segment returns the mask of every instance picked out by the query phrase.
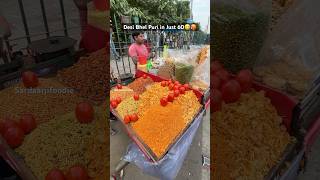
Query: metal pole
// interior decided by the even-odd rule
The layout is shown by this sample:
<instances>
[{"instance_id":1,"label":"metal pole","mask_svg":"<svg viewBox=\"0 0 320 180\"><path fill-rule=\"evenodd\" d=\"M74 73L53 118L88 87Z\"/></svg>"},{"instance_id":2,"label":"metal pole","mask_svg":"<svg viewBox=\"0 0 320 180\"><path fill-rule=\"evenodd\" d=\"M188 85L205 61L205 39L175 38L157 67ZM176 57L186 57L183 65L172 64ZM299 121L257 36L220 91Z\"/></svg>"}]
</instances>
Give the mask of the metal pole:
<instances>
[{"instance_id":1,"label":"metal pole","mask_svg":"<svg viewBox=\"0 0 320 180\"><path fill-rule=\"evenodd\" d=\"M43 0L40 0L41 9L42 13L43 20L46 32L46 36L49 37L50 36L49 31L48 23L47 20L45 8Z\"/></svg>"},{"instance_id":2,"label":"metal pole","mask_svg":"<svg viewBox=\"0 0 320 180\"><path fill-rule=\"evenodd\" d=\"M124 33L126 45L126 47L128 47L127 34L125 31ZM128 56L129 72L132 73L131 70L131 68L130 57Z\"/></svg>"},{"instance_id":3,"label":"metal pole","mask_svg":"<svg viewBox=\"0 0 320 180\"><path fill-rule=\"evenodd\" d=\"M28 27L26 18L25 14L22 0L18 0L20 11L22 18L25 31L26 36L28 43L29 45L31 41Z\"/></svg>"},{"instance_id":4,"label":"metal pole","mask_svg":"<svg viewBox=\"0 0 320 180\"><path fill-rule=\"evenodd\" d=\"M119 33L118 28L116 17L115 13L113 18L114 18L115 27L116 29L117 39L120 51L120 54L123 66L124 74L126 74L126 70L122 54L122 47L121 46Z\"/></svg>"},{"instance_id":5,"label":"metal pole","mask_svg":"<svg viewBox=\"0 0 320 180\"><path fill-rule=\"evenodd\" d=\"M65 12L64 7L63 0L59 0L61 11L63 20L63 24L65 36L68 36L67 26L65 16Z\"/></svg>"}]
</instances>

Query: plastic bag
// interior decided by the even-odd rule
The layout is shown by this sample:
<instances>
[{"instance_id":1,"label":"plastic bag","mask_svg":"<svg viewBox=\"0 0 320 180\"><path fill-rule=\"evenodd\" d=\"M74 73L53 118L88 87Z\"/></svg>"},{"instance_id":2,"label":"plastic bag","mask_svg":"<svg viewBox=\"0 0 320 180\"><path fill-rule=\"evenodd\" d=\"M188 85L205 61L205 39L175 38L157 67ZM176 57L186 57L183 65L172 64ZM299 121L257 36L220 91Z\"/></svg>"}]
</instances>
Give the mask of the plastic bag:
<instances>
[{"instance_id":1,"label":"plastic bag","mask_svg":"<svg viewBox=\"0 0 320 180\"><path fill-rule=\"evenodd\" d=\"M189 83L191 80L194 70L194 66L187 64L178 62L176 63L175 64L175 80L179 81L182 84Z\"/></svg>"},{"instance_id":2,"label":"plastic bag","mask_svg":"<svg viewBox=\"0 0 320 180\"><path fill-rule=\"evenodd\" d=\"M196 65L194 71L191 82L190 84L196 89L203 91L207 90L209 88L210 80L210 48L208 48L207 55L206 59L201 63Z\"/></svg>"},{"instance_id":3,"label":"plastic bag","mask_svg":"<svg viewBox=\"0 0 320 180\"><path fill-rule=\"evenodd\" d=\"M272 0L216 0L212 5L211 22L215 25L212 29L213 38L212 39L211 44L213 51L213 58L221 61L226 69L234 73L235 73L244 68L251 68L253 67L258 56L269 28L269 22L271 14Z\"/></svg>"},{"instance_id":4,"label":"plastic bag","mask_svg":"<svg viewBox=\"0 0 320 180\"><path fill-rule=\"evenodd\" d=\"M128 148L127 153L124 158L124 160L133 163L139 167L144 173L160 178L162 180L174 180L182 166L184 160L186 156L193 139L199 127L200 123L203 118L203 110L196 118L189 128L177 142L176 144L172 146L168 152L158 163L154 163L147 160L147 159L144 155L135 144L130 144Z\"/></svg>"},{"instance_id":5,"label":"plastic bag","mask_svg":"<svg viewBox=\"0 0 320 180\"><path fill-rule=\"evenodd\" d=\"M286 91L291 94L302 98L310 88L315 84L314 82L319 75L320 69L320 14L318 13L320 5L320 1L304 0L300 0L293 3L282 16L270 34L264 46L254 69L255 74L261 77L261 80L265 83L273 87Z\"/></svg>"}]
</instances>

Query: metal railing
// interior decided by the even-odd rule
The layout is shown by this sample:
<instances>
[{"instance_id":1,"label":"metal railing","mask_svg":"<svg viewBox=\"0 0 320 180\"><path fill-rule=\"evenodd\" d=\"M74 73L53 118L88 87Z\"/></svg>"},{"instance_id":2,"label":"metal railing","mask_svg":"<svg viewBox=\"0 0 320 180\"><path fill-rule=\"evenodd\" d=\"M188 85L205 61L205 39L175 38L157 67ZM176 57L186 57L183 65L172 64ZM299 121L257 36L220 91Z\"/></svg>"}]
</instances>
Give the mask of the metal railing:
<instances>
[{"instance_id":1,"label":"metal railing","mask_svg":"<svg viewBox=\"0 0 320 180\"><path fill-rule=\"evenodd\" d=\"M32 42L32 38L33 38L45 35L49 38L52 33L61 32L63 32L65 36L68 36L69 34L68 30L81 28L80 25L75 27L68 27L67 24L65 10L64 1L62 0L57 0L59 3L59 7L61 12L63 29L62 27L62 29L51 30L50 32L49 25L44 0L39 0L41 11L42 19L45 30L43 33L43 31L36 34L31 34L29 30L28 21L27 19L25 10L23 0L16 0L18 1L19 9L23 25L24 31L25 36L18 37L5 39L5 45L8 51L9 56L11 57L13 52L13 47L17 44L13 44L13 42L20 40L26 39L28 45Z\"/></svg>"}]
</instances>

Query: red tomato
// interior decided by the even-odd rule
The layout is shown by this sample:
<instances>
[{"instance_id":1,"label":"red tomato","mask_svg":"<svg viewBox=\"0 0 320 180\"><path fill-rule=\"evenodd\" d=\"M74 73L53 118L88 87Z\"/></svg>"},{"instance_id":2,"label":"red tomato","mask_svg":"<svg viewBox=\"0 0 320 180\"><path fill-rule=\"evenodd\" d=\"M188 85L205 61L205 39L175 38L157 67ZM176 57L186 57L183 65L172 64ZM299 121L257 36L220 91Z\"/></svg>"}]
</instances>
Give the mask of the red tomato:
<instances>
[{"instance_id":1,"label":"red tomato","mask_svg":"<svg viewBox=\"0 0 320 180\"><path fill-rule=\"evenodd\" d=\"M79 103L76 108L75 112L77 120L81 123L89 123L93 121L94 117L94 110L91 104L90 104L86 102L81 102L83 103Z\"/></svg>"},{"instance_id":2,"label":"red tomato","mask_svg":"<svg viewBox=\"0 0 320 180\"><path fill-rule=\"evenodd\" d=\"M174 96L177 97L179 96L180 92L179 90L175 90L174 92Z\"/></svg>"},{"instance_id":3,"label":"red tomato","mask_svg":"<svg viewBox=\"0 0 320 180\"><path fill-rule=\"evenodd\" d=\"M131 117L128 115L127 114L124 118L124 123L127 124L131 122Z\"/></svg>"},{"instance_id":4,"label":"red tomato","mask_svg":"<svg viewBox=\"0 0 320 180\"><path fill-rule=\"evenodd\" d=\"M66 178L68 180L88 180L89 178L85 168L84 168L81 166L74 166L70 168L67 173Z\"/></svg>"},{"instance_id":5,"label":"red tomato","mask_svg":"<svg viewBox=\"0 0 320 180\"><path fill-rule=\"evenodd\" d=\"M178 85L174 85L174 89L173 87L174 90L179 90L180 86Z\"/></svg>"},{"instance_id":6,"label":"red tomato","mask_svg":"<svg viewBox=\"0 0 320 180\"><path fill-rule=\"evenodd\" d=\"M212 67L212 70L214 73L219 71L219 70L223 69L223 67L220 62L216 61L213 61L212 65L211 69Z\"/></svg>"},{"instance_id":7,"label":"red tomato","mask_svg":"<svg viewBox=\"0 0 320 180\"><path fill-rule=\"evenodd\" d=\"M166 106L168 103L168 101L166 97L164 97L160 100L160 104L163 106Z\"/></svg>"},{"instance_id":8,"label":"red tomato","mask_svg":"<svg viewBox=\"0 0 320 180\"><path fill-rule=\"evenodd\" d=\"M231 80L224 84L221 90L222 96L225 103L231 103L235 102L240 98L241 92L241 88L239 83L235 80Z\"/></svg>"},{"instance_id":9,"label":"red tomato","mask_svg":"<svg viewBox=\"0 0 320 180\"><path fill-rule=\"evenodd\" d=\"M121 84L117 84L117 89L122 89L122 85Z\"/></svg>"},{"instance_id":10,"label":"red tomato","mask_svg":"<svg viewBox=\"0 0 320 180\"><path fill-rule=\"evenodd\" d=\"M133 114L130 116L130 120L133 122L139 121L137 120L139 119L137 114Z\"/></svg>"},{"instance_id":11,"label":"red tomato","mask_svg":"<svg viewBox=\"0 0 320 180\"><path fill-rule=\"evenodd\" d=\"M222 102L222 96L221 92L217 89L213 89L213 103L212 101L213 107L213 112L219 111L221 110Z\"/></svg>"},{"instance_id":12,"label":"red tomato","mask_svg":"<svg viewBox=\"0 0 320 180\"><path fill-rule=\"evenodd\" d=\"M113 109L117 108L118 104L116 101L117 100L113 100L112 102L111 100L111 106Z\"/></svg>"},{"instance_id":13,"label":"red tomato","mask_svg":"<svg viewBox=\"0 0 320 180\"><path fill-rule=\"evenodd\" d=\"M0 134L3 135L5 134L3 133L7 132L5 131L12 127L19 127L19 124L13 119L9 117L4 118L6 119L0 121Z\"/></svg>"},{"instance_id":14,"label":"red tomato","mask_svg":"<svg viewBox=\"0 0 320 180\"><path fill-rule=\"evenodd\" d=\"M162 87L165 87L166 86L166 82L164 81L162 81L161 84Z\"/></svg>"},{"instance_id":15,"label":"red tomato","mask_svg":"<svg viewBox=\"0 0 320 180\"><path fill-rule=\"evenodd\" d=\"M222 84L227 82L229 80L230 76L229 72L223 69L223 70L218 71L216 74L216 77L217 75L220 79Z\"/></svg>"},{"instance_id":16,"label":"red tomato","mask_svg":"<svg viewBox=\"0 0 320 180\"><path fill-rule=\"evenodd\" d=\"M212 78L213 89L220 89L221 81L221 80L218 76L214 75L210 78Z\"/></svg>"},{"instance_id":17,"label":"red tomato","mask_svg":"<svg viewBox=\"0 0 320 180\"><path fill-rule=\"evenodd\" d=\"M20 120L19 124L20 122L20 126L26 135L27 134L28 134L37 127L36 121L34 116L31 114L25 114L21 116Z\"/></svg>"},{"instance_id":18,"label":"red tomato","mask_svg":"<svg viewBox=\"0 0 320 180\"><path fill-rule=\"evenodd\" d=\"M249 70L241 70L237 75L237 77L236 78L240 85L242 90L242 92L246 93L249 92L252 86L253 81L254 79L251 71Z\"/></svg>"},{"instance_id":19,"label":"red tomato","mask_svg":"<svg viewBox=\"0 0 320 180\"><path fill-rule=\"evenodd\" d=\"M174 84L169 84L169 90L173 90L174 86Z\"/></svg>"},{"instance_id":20,"label":"red tomato","mask_svg":"<svg viewBox=\"0 0 320 180\"><path fill-rule=\"evenodd\" d=\"M180 94L184 94L185 92L185 88L183 87L181 87L179 88Z\"/></svg>"},{"instance_id":21,"label":"red tomato","mask_svg":"<svg viewBox=\"0 0 320 180\"><path fill-rule=\"evenodd\" d=\"M175 81L174 83L175 85L179 85L181 84L177 81Z\"/></svg>"},{"instance_id":22,"label":"red tomato","mask_svg":"<svg viewBox=\"0 0 320 180\"><path fill-rule=\"evenodd\" d=\"M139 94L134 94L134 100L137 100L135 101L139 100Z\"/></svg>"},{"instance_id":23,"label":"red tomato","mask_svg":"<svg viewBox=\"0 0 320 180\"><path fill-rule=\"evenodd\" d=\"M20 146L23 142L24 138L24 134L23 130L19 127L10 127L10 128L6 130L3 136L7 143L11 148L16 148Z\"/></svg>"},{"instance_id":24,"label":"red tomato","mask_svg":"<svg viewBox=\"0 0 320 180\"><path fill-rule=\"evenodd\" d=\"M121 97L118 97L114 100L118 103L116 104L120 104L122 100Z\"/></svg>"},{"instance_id":25,"label":"red tomato","mask_svg":"<svg viewBox=\"0 0 320 180\"><path fill-rule=\"evenodd\" d=\"M24 72L23 72L22 76L22 80L25 87L28 88L34 88L38 86L39 82L37 75L34 72L28 71Z\"/></svg>"},{"instance_id":26,"label":"red tomato","mask_svg":"<svg viewBox=\"0 0 320 180\"><path fill-rule=\"evenodd\" d=\"M65 177L62 171L58 169L55 168L53 169L49 172L45 178L45 180L65 180Z\"/></svg>"},{"instance_id":27,"label":"red tomato","mask_svg":"<svg viewBox=\"0 0 320 180\"><path fill-rule=\"evenodd\" d=\"M147 75L145 73L143 76L143 79L146 79L147 77Z\"/></svg>"},{"instance_id":28,"label":"red tomato","mask_svg":"<svg viewBox=\"0 0 320 180\"><path fill-rule=\"evenodd\" d=\"M184 84L183 87L186 89L184 90L189 90L190 86L188 84Z\"/></svg>"},{"instance_id":29,"label":"red tomato","mask_svg":"<svg viewBox=\"0 0 320 180\"><path fill-rule=\"evenodd\" d=\"M167 98L169 102L173 102L174 98L174 93L169 93L168 97Z\"/></svg>"}]
</instances>

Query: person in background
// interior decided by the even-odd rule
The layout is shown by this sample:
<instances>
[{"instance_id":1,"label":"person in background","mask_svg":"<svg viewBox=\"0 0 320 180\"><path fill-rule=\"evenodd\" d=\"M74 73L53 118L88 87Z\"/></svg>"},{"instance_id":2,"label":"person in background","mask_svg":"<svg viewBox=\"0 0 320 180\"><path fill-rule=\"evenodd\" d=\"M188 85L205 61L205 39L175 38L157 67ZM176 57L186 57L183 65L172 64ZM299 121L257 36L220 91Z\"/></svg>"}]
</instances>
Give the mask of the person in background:
<instances>
[{"instance_id":1,"label":"person in background","mask_svg":"<svg viewBox=\"0 0 320 180\"><path fill-rule=\"evenodd\" d=\"M144 40L145 40L143 32L137 31L138 32L133 32L132 35L134 42L134 43L130 45L129 50L129 55L132 59L135 65L137 69L137 65L139 57L146 57L147 59L155 57L154 56L154 54L149 52L145 44L144 45Z\"/></svg>"},{"instance_id":2,"label":"person in background","mask_svg":"<svg viewBox=\"0 0 320 180\"><path fill-rule=\"evenodd\" d=\"M4 50L4 40L8 39L11 35L11 32L9 24L5 18L2 14L1 9L0 11L0 64L8 61L6 54L6 52Z\"/></svg>"}]
</instances>

